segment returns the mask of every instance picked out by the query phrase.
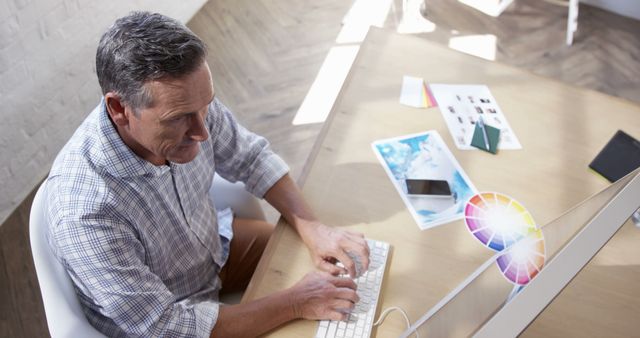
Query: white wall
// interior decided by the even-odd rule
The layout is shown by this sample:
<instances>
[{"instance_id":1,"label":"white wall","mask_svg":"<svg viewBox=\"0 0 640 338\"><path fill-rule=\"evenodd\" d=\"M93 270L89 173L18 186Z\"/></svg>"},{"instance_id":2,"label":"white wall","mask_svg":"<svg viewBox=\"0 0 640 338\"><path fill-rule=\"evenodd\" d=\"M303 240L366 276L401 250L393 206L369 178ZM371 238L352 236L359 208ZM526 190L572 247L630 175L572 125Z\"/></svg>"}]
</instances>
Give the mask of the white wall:
<instances>
[{"instance_id":1,"label":"white wall","mask_svg":"<svg viewBox=\"0 0 640 338\"><path fill-rule=\"evenodd\" d=\"M586 4L601 8L615 13L621 15L633 18L640 20L640 0L580 0L580 3Z\"/></svg>"},{"instance_id":2,"label":"white wall","mask_svg":"<svg viewBox=\"0 0 640 338\"><path fill-rule=\"evenodd\" d=\"M117 18L137 9L159 12L187 22L207 0L115 0L105 1L83 0L0 0L0 225L47 173L56 154L87 114L99 102L100 92L95 73L95 51L102 32Z\"/></svg>"}]
</instances>

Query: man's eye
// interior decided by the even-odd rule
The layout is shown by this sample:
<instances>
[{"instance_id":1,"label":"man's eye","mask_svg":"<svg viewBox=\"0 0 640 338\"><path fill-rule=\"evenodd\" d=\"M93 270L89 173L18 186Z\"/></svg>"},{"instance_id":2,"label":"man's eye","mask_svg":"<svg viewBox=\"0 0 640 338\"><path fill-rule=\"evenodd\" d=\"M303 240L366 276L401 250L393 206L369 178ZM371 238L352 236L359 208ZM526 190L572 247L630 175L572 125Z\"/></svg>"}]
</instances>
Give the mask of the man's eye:
<instances>
[{"instance_id":1,"label":"man's eye","mask_svg":"<svg viewBox=\"0 0 640 338\"><path fill-rule=\"evenodd\" d=\"M178 122L182 121L186 119L187 115L180 115L182 116L175 117L169 120L171 122Z\"/></svg>"}]
</instances>

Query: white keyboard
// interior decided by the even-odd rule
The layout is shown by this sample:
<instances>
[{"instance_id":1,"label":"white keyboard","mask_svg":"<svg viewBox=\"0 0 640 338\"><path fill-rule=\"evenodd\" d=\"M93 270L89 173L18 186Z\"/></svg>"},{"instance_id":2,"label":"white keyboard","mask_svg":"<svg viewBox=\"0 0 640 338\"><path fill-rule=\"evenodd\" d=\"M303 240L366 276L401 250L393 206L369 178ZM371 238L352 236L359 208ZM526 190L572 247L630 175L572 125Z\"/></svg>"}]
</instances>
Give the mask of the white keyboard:
<instances>
[{"instance_id":1,"label":"white keyboard","mask_svg":"<svg viewBox=\"0 0 640 338\"><path fill-rule=\"evenodd\" d=\"M384 273L388 255L389 247L388 243L367 239L370 250L370 260L369 269L360 277L355 280L357 286L357 293L360 299L346 321L334 321L324 320L319 322L319 326L315 336L317 338L360 337L370 337Z\"/></svg>"}]
</instances>

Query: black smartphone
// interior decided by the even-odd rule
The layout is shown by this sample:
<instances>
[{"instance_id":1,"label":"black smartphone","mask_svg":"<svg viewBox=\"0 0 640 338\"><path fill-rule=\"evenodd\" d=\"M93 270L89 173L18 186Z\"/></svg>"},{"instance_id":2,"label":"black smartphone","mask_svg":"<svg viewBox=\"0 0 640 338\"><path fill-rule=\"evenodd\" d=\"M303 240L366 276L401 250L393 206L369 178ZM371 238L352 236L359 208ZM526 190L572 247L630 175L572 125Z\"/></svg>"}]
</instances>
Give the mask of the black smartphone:
<instances>
[{"instance_id":1,"label":"black smartphone","mask_svg":"<svg viewBox=\"0 0 640 338\"><path fill-rule=\"evenodd\" d=\"M417 179L406 179L405 181L407 189L407 193L410 195L418 195L443 196L450 196L451 194L450 186L446 180Z\"/></svg>"}]
</instances>

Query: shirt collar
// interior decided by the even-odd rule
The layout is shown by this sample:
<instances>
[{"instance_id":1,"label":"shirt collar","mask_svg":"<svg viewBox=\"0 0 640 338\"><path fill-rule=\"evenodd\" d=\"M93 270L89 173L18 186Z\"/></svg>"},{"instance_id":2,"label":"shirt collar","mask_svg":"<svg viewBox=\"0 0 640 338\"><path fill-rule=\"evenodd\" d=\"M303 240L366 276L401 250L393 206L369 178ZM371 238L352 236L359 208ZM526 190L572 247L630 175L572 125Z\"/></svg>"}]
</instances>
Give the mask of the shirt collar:
<instances>
[{"instance_id":1,"label":"shirt collar","mask_svg":"<svg viewBox=\"0 0 640 338\"><path fill-rule=\"evenodd\" d=\"M103 168L112 175L118 177L157 176L161 175L170 170L168 165L157 166L141 158L130 149L124 142L118 133L107 112L105 103L103 97L98 108L98 132L103 159Z\"/></svg>"}]
</instances>

